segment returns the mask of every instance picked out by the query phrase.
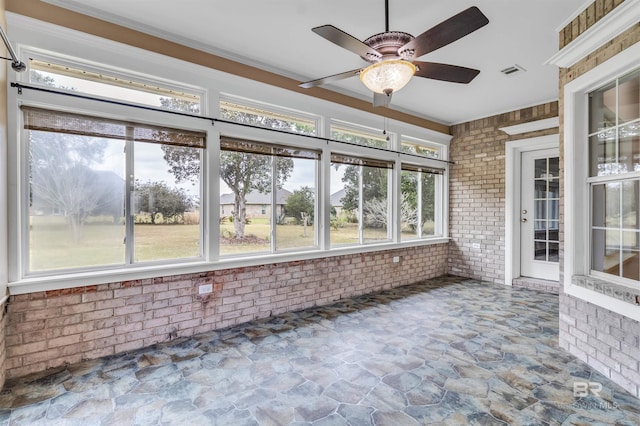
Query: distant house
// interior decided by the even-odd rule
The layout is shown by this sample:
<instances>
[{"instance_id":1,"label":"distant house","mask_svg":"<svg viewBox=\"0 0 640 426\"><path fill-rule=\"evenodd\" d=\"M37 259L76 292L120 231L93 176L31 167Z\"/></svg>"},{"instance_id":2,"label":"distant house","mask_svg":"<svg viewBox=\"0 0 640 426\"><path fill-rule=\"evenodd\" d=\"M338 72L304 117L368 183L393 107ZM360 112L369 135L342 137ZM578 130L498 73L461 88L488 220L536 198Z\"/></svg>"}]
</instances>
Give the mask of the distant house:
<instances>
[{"instance_id":1,"label":"distant house","mask_svg":"<svg viewBox=\"0 0 640 426\"><path fill-rule=\"evenodd\" d=\"M343 202L342 200L346 193L345 189L344 188L330 195L330 201L331 207L336 210L335 211L336 216L340 215L343 209Z\"/></svg>"},{"instance_id":2,"label":"distant house","mask_svg":"<svg viewBox=\"0 0 640 426\"><path fill-rule=\"evenodd\" d=\"M266 218L271 217L271 193L262 193L254 191L246 195L246 215L250 218ZM231 216L234 209L234 200L235 196L232 192L220 195L220 216ZM285 207L287 199L292 193L285 189L278 189L276 193L276 211L277 217L282 217L285 213Z\"/></svg>"}]
</instances>

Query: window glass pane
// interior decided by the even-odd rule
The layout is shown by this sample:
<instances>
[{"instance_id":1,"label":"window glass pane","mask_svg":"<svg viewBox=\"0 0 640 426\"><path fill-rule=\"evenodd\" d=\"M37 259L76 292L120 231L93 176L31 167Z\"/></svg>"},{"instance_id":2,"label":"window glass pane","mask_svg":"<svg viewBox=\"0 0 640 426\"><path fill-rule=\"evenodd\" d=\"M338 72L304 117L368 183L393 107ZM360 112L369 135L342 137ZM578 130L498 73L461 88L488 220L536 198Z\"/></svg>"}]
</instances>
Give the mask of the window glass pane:
<instances>
[{"instance_id":1,"label":"window glass pane","mask_svg":"<svg viewBox=\"0 0 640 426\"><path fill-rule=\"evenodd\" d=\"M307 248L311 248L317 245L315 238L316 210L316 192L315 188L316 176L316 160L299 158L275 157L279 169L291 168L290 176L284 184L284 188L278 190L278 196L276 202L276 249L281 250Z\"/></svg>"},{"instance_id":2,"label":"window glass pane","mask_svg":"<svg viewBox=\"0 0 640 426\"><path fill-rule=\"evenodd\" d=\"M639 256L640 252L640 233L636 232L625 232L622 233L623 242L622 253L622 276L629 279L638 280L640 279L640 260Z\"/></svg>"},{"instance_id":3,"label":"window glass pane","mask_svg":"<svg viewBox=\"0 0 640 426\"><path fill-rule=\"evenodd\" d=\"M616 126L616 83L614 82L589 94L589 132L591 133L600 132L605 129L611 127Z\"/></svg>"},{"instance_id":4,"label":"window glass pane","mask_svg":"<svg viewBox=\"0 0 640 426\"><path fill-rule=\"evenodd\" d=\"M201 256L200 233L200 215L198 202L200 195L200 149L138 142L134 147L134 174L135 178L132 211L134 222L134 261L140 262L169 259L177 259ZM191 173L186 180L187 168L182 168L178 174L176 167L188 163Z\"/></svg>"},{"instance_id":5,"label":"window glass pane","mask_svg":"<svg viewBox=\"0 0 640 426\"><path fill-rule=\"evenodd\" d=\"M272 156L222 150L220 156L220 204L221 208L220 229L220 255L242 254L255 252L270 251L272 203L271 199L272 177ZM281 170L280 175L288 175L288 170ZM230 212L225 216L221 215L223 207L226 212ZM263 215L262 205L267 205L267 209Z\"/></svg>"},{"instance_id":6,"label":"window glass pane","mask_svg":"<svg viewBox=\"0 0 640 426\"><path fill-rule=\"evenodd\" d=\"M618 103L619 123L622 124L628 122L637 120L640 116L640 70L637 70L620 79L618 90Z\"/></svg>"},{"instance_id":7,"label":"window glass pane","mask_svg":"<svg viewBox=\"0 0 640 426\"><path fill-rule=\"evenodd\" d=\"M419 216L418 207L419 198L418 189L418 181L420 177L420 172L403 170L401 173L401 240L412 240L418 237Z\"/></svg>"},{"instance_id":8,"label":"window glass pane","mask_svg":"<svg viewBox=\"0 0 640 426\"><path fill-rule=\"evenodd\" d=\"M29 82L75 92L79 92L114 99L125 99L129 102L157 107L169 110L174 110L196 114L200 113L201 95L174 88L166 87L153 83L133 80L129 77L110 75L102 71L98 72L87 69L81 69L34 59L29 62Z\"/></svg>"},{"instance_id":9,"label":"window glass pane","mask_svg":"<svg viewBox=\"0 0 640 426\"><path fill-rule=\"evenodd\" d=\"M331 125L331 139L355 144L381 148L388 148L389 143L382 131L378 131L362 130L349 127L345 127L337 125Z\"/></svg>"},{"instance_id":10,"label":"window glass pane","mask_svg":"<svg viewBox=\"0 0 640 426\"><path fill-rule=\"evenodd\" d=\"M612 133L614 134L607 136L599 134L589 138L590 160L590 176L605 176L614 174L618 174L618 169L616 163L616 141L615 132Z\"/></svg>"},{"instance_id":11,"label":"window glass pane","mask_svg":"<svg viewBox=\"0 0 640 426\"><path fill-rule=\"evenodd\" d=\"M363 218L363 238L365 242L381 241L390 239L388 232L389 218L389 200L388 195L389 173L389 169L374 167L362 167L362 176Z\"/></svg>"},{"instance_id":12,"label":"window glass pane","mask_svg":"<svg viewBox=\"0 0 640 426\"><path fill-rule=\"evenodd\" d=\"M276 111L276 108L271 109L267 107L245 105L231 101L220 101L220 118L226 120L261 127L309 135L316 135L316 123L315 119L299 116L285 112Z\"/></svg>"},{"instance_id":13,"label":"window glass pane","mask_svg":"<svg viewBox=\"0 0 640 426\"><path fill-rule=\"evenodd\" d=\"M640 122L635 122L621 127L619 133L619 153L620 173L632 172L640 170Z\"/></svg>"},{"instance_id":14,"label":"window glass pane","mask_svg":"<svg viewBox=\"0 0 640 426\"><path fill-rule=\"evenodd\" d=\"M125 260L125 230L124 219L125 169L124 141L67 134L58 132L27 131L29 146L30 187L29 240L29 271L34 272L72 268L90 268L102 266L123 264Z\"/></svg>"},{"instance_id":15,"label":"window glass pane","mask_svg":"<svg viewBox=\"0 0 640 426\"><path fill-rule=\"evenodd\" d=\"M436 181L440 179L439 175L428 173L422 173L422 192L421 190L422 202L421 216L422 224L422 236L432 236L436 234L435 219L435 195Z\"/></svg>"},{"instance_id":16,"label":"window glass pane","mask_svg":"<svg viewBox=\"0 0 640 426\"><path fill-rule=\"evenodd\" d=\"M440 158L440 148L429 146L417 142L405 141L401 141L401 151L407 153L421 155L432 158Z\"/></svg>"},{"instance_id":17,"label":"window glass pane","mask_svg":"<svg viewBox=\"0 0 640 426\"><path fill-rule=\"evenodd\" d=\"M622 182L622 206L621 217L622 227L628 229L638 229L638 225L640 222L638 216L638 205L640 201L639 192L640 186L639 181L635 180L636 181L628 181Z\"/></svg>"},{"instance_id":18,"label":"window glass pane","mask_svg":"<svg viewBox=\"0 0 640 426\"><path fill-rule=\"evenodd\" d=\"M331 219L330 242L332 247L343 244L357 244L360 242L358 222L359 210L359 182L360 166L331 162Z\"/></svg>"}]
</instances>

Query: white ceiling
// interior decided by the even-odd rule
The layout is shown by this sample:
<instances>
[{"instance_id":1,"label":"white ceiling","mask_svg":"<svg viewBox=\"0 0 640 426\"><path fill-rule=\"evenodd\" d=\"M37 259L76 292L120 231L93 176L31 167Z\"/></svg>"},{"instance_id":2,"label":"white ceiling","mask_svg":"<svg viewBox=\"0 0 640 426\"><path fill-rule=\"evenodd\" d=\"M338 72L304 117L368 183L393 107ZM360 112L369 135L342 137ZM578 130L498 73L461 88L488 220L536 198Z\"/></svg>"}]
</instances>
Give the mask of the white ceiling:
<instances>
[{"instance_id":1,"label":"white ceiling","mask_svg":"<svg viewBox=\"0 0 640 426\"><path fill-rule=\"evenodd\" d=\"M555 100L558 96L557 68L543 63L558 50L558 27L587 5L584 0L390 0L390 30L409 32L415 36L474 4L490 19L488 25L449 45L423 56L420 60L447 63L480 69L480 75L468 85L415 78L404 88L393 95L392 108L447 124L454 124ZM358 56L331 43L312 32L311 28L329 23L361 40L385 30L384 0L181 0L47 0L52 3L208 51L226 57L304 81L310 80L358 68L366 64ZM356 77L323 87L360 98L371 99L371 94ZM508 76L499 71L516 64L527 70Z\"/></svg>"}]
</instances>

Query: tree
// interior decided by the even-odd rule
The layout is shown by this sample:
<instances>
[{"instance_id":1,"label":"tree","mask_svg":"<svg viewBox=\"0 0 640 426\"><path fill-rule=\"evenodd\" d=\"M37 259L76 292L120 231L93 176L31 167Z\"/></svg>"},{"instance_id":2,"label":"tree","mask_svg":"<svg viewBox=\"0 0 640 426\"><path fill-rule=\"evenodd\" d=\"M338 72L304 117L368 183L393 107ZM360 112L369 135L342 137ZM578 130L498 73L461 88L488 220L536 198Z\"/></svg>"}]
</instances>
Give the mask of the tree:
<instances>
[{"instance_id":1,"label":"tree","mask_svg":"<svg viewBox=\"0 0 640 426\"><path fill-rule=\"evenodd\" d=\"M286 204L285 209L288 215L296 218L298 222L301 222L307 224L313 222L314 218L315 203L314 200L314 193L312 189L306 186L294 191L288 198Z\"/></svg>"},{"instance_id":2,"label":"tree","mask_svg":"<svg viewBox=\"0 0 640 426\"><path fill-rule=\"evenodd\" d=\"M136 210L139 212L148 212L151 216L152 225L156 223L157 215L160 214L166 219L178 216L183 217L184 213L192 208L193 202L183 189L179 188L171 188L164 182L149 182L141 183L137 180L135 184L136 198Z\"/></svg>"},{"instance_id":3,"label":"tree","mask_svg":"<svg viewBox=\"0 0 640 426\"><path fill-rule=\"evenodd\" d=\"M246 221L246 195L253 191L265 193L271 190L272 184L272 162L275 157L242 152L229 151L223 150L220 156L220 177L234 194L234 209L232 213L234 228L235 238L243 239ZM200 175L200 154L198 150L177 146L163 145L164 158L169 166L169 170L174 176L177 182L194 179ZM313 134L313 129L309 126L291 121L281 120L269 116L222 108L221 113L221 118L230 121L247 124L305 134ZM293 159L284 157L277 157L276 178L276 186L280 188L290 175L293 168ZM181 102L174 99L162 100L164 106L173 109L181 109Z\"/></svg>"},{"instance_id":4,"label":"tree","mask_svg":"<svg viewBox=\"0 0 640 426\"><path fill-rule=\"evenodd\" d=\"M92 166L100 161L106 147L106 140L57 133L41 132L29 132L31 164L30 174L32 205L39 208L46 207L60 211L65 215L73 240L78 241L81 236L82 227L88 217L96 211L106 208L106 204L110 204L113 198L110 194L112 188L102 185L104 179L100 173L92 169Z\"/></svg>"},{"instance_id":5,"label":"tree","mask_svg":"<svg viewBox=\"0 0 640 426\"><path fill-rule=\"evenodd\" d=\"M249 153L230 151L221 151L220 177L227 184L234 194L234 209L232 213L234 227L235 239L244 239L244 230L246 222L246 195L254 191L265 193L271 191L272 181L272 161L277 161L276 168L277 175L275 180L277 188L281 188L290 175L293 168L293 159L284 157L274 157Z\"/></svg>"},{"instance_id":6,"label":"tree","mask_svg":"<svg viewBox=\"0 0 640 426\"><path fill-rule=\"evenodd\" d=\"M376 200L387 200L388 173L387 169L372 167L362 167L362 191L363 201ZM359 175L361 166L354 165L350 165L346 167L342 180L344 183L345 194L342 199L343 209L350 211L357 211L359 206Z\"/></svg>"}]
</instances>

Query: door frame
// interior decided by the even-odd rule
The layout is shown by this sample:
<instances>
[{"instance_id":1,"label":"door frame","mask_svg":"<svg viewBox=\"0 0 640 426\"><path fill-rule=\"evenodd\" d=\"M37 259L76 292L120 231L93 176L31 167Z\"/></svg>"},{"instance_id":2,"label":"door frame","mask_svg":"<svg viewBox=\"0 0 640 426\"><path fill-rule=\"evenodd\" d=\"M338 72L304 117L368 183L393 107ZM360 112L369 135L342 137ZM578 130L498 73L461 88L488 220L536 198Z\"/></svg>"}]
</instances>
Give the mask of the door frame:
<instances>
[{"instance_id":1,"label":"door frame","mask_svg":"<svg viewBox=\"0 0 640 426\"><path fill-rule=\"evenodd\" d=\"M533 151L550 148L559 148L559 134L553 134L544 136L514 140L506 142L505 149L505 257L504 285L512 285L513 279L521 277L521 256L520 215L521 157L523 152Z\"/></svg>"}]
</instances>

